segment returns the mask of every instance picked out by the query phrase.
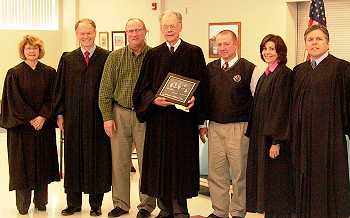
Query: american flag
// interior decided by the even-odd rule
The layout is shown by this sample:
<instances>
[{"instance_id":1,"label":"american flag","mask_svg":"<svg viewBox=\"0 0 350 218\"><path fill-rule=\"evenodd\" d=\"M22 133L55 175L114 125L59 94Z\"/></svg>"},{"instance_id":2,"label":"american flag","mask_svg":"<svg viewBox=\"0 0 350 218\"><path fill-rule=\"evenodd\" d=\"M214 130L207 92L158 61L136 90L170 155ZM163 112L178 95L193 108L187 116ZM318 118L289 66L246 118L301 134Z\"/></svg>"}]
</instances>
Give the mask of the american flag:
<instances>
[{"instance_id":1,"label":"american flag","mask_svg":"<svg viewBox=\"0 0 350 218\"><path fill-rule=\"evenodd\" d=\"M310 5L309 17L309 21L308 26L311 26L316 24L320 24L324 26L326 26L326 22L325 9L323 0L311 0Z\"/></svg>"},{"instance_id":2,"label":"american flag","mask_svg":"<svg viewBox=\"0 0 350 218\"><path fill-rule=\"evenodd\" d=\"M311 0L310 3L309 19L308 26L309 27L316 24L320 24L324 26L326 26L326 22L325 9L323 0ZM310 60L310 57L307 51L305 50L304 56L304 60Z\"/></svg>"}]
</instances>

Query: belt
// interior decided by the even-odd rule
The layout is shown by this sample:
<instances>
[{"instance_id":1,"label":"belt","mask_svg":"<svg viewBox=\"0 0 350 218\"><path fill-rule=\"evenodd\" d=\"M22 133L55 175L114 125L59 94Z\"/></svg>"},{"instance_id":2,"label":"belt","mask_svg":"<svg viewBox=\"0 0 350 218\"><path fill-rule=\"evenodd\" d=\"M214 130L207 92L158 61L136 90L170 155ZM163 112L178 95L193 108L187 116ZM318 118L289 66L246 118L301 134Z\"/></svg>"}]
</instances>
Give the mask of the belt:
<instances>
[{"instance_id":1,"label":"belt","mask_svg":"<svg viewBox=\"0 0 350 218\"><path fill-rule=\"evenodd\" d=\"M129 108L131 107L125 107L119 104L114 103L116 104L116 105L126 110L130 110L133 111L136 109L133 107Z\"/></svg>"}]
</instances>

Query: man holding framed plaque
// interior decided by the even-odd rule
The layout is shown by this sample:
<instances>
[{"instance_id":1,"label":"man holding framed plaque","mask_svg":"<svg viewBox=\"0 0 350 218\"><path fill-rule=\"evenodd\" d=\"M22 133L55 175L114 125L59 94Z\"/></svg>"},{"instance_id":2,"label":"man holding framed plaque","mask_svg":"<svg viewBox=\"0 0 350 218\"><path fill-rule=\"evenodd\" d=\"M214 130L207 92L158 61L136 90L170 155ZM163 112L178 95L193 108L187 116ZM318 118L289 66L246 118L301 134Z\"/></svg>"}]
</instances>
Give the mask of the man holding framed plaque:
<instances>
[{"instance_id":1,"label":"man holding framed plaque","mask_svg":"<svg viewBox=\"0 0 350 218\"><path fill-rule=\"evenodd\" d=\"M161 31L166 42L150 50L144 59L139 78L135 88L133 99L136 113L139 120L147 123L144 148L143 167L141 182L141 192L157 198L161 211L158 217L171 217L175 216L189 217L186 199L197 196L199 189L199 156L198 125L204 123L200 111L202 99L200 86L190 95L184 94L195 88L186 86L193 82L198 84L202 79L206 71L205 61L202 50L197 46L188 43L179 38L182 27L182 17L180 13L171 11L165 11L160 18ZM170 96L181 99L189 97L182 105L183 110L179 110L173 106L180 103L170 99ZM166 93L161 93L163 88L167 89ZM166 77L170 72L173 78Z\"/></svg>"}]
</instances>

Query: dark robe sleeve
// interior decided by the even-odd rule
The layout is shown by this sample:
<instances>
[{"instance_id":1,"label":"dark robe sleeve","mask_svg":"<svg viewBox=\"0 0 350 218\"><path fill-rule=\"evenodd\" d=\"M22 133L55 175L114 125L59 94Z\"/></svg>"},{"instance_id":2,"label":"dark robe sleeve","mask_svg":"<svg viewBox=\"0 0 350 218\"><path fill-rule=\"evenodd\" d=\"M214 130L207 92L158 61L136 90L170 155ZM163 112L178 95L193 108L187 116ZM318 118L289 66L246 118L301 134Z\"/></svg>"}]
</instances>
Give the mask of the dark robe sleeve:
<instances>
[{"instance_id":1,"label":"dark robe sleeve","mask_svg":"<svg viewBox=\"0 0 350 218\"><path fill-rule=\"evenodd\" d=\"M209 88L209 63L206 67L203 77L201 81L201 102L201 118L204 120L208 120L209 118L209 104L210 100L209 97L210 93Z\"/></svg>"},{"instance_id":2,"label":"dark robe sleeve","mask_svg":"<svg viewBox=\"0 0 350 218\"><path fill-rule=\"evenodd\" d=\"M144 58L141 68L139 77L134 90L133 97L133 102L135 109L136 115L140 122L144 122L147 120L147 116L152 109L153 105L152 106L153 101L155 98L155 94L153 90L152 89L152 84L154 68L154 61L152 57L152 50L151 50L149 51L148 51Z\"/></svg>"},{"instance_id":3,"label":"dark robe sleeve","mask_svg":"<svg viewBox=\"0 0 350 218\"><path fill-rule=\"evenodd\" d=\"M53 103L53 95L55 79L56 75L56 71L53 69L48 69L48 72L45 72L49 74L49 82L51 85L50 93L46 95L42 106L39 111L39 115L40 115L48 119L52 117L53 106L52 101Z\"/></svg>"},{"instance_id":4,"label":"dark robe sleeve","mask_svg":"<svg viewBox=\"0 0 350 218\"><path fill-rule=\"evenodd\" d=\"M64 107L65 87L65 78L66 66L64 62L66 53L68 52L64 52L61 57L59 63L57 71L57 75L55 81L54 89L53 94L53 115L55 116L60 115L64 115Z\"/></svg>"},{"instance_id":5,"label":"dark robe sleeve","mask_svg":"<svg viewBox=\"0 0 350 218\"><path fill-rule=\"evenodd\" d=\"M1 107L0 123L1 127L8 129L27 123L31 120L37 116L34 110L28 105L24 99L18 86L18 83L15 72L11 70L9 70L6 76L3 90L3 94L2 98Z\"/></svg>"},{"instance_id":6,"label":"dark robe sleeve","mask_svg":"<svg viewBox=\"0 0 350 218\"><path fill-rule=\"evenodd\" d=\"M248 138L251 138L252 129L253 117L253 116L255 105L254 106L257 96L256 98L257 94L257 89L258 91L260 89L260 85L262 76L260 76L256 85L256 86L253 98L254 99L252 103L252 107L251 105L249 115L247 128L245 134Z\"/></svg>"},{"instance_id":7,"label":"dark robe sleeve","mask_svg":"<svg viewBox=\"0 0 350 218\"><path fill-rule=\"evenodd\" d=\"M264 127L264 135L271 138L273 144L278 144L282 142L287 140L288 134L289 113L289 109L291 93L291 83L292 85L291 76L292 73L290 69L283 67L283 72L278 76L273 84L273 88L268 115L269 119Z\"/></svg>"},{"instance_id":8,"label":"dark robe sleeve","mask_svg":"<svg viewBox=\"0 0 350 218\"><path fill-rule=\"evenodd\" d=\"M196 90L195 97L196 97L195 104L198 110L197 123L200 125L204 124L205 119L206 121L207 115L207 110L208 102L206 101L208 94L208 78L206 64L204 56L202 51L199 47L198 50L198 56L194 64L196 64L196 71L198 71L200 78L199 77L200 83L198 89Z\"/></svg>"},{"instance_id":9,"label":"dark robe sleeve","mask_svg":"<svg viewBox=\"0 0 350 218\"><path fill-rule=\"evenodd\" d=\"M341 70L340 68L338 72L341 72L343 84L342 91L343 89L343 98L342 100L344 101L342 105L343 105L343 110L342 114L343 118L342 118L344 126L344 133L348 135L349 137L350 131L350 64L347 62L344 63L346 64L341 65Z\"/></svg>"}]
</instances>

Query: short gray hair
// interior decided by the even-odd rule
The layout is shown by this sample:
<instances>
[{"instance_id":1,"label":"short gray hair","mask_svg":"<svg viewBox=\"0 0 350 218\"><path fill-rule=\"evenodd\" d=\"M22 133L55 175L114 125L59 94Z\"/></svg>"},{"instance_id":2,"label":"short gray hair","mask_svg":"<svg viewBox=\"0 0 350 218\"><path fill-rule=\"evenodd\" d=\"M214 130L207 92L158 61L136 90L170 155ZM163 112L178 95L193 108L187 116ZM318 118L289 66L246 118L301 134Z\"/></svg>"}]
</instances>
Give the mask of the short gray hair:
<instances>
[{"instance_id":1,"label":"short gray hair","mask_svg":"<svg viewBox=\"0 0 350 218\"><path fill-rule=\"evenodd\" d=\"M133 21L137 21L141 23L144 29L146 30L146 26L143 20L139 18L132 18L128 19L128 20L125 26L125 31L126 29L126 28L129 23L129 22Z\"/></svg>"},{"instance_id":2,"label":"short gray hair","mask_svg":"<svg viewBox=\"0 0 350 218\"><path fill-rule=\"evenodd\" d=\"M181 13L175 11L167 10L168 11L164 11L160 16L159 19L160 23L164 17L170 15L174 15L177 19L179 23L182 23L182 17Z\"/></svg>"},{"instance_id":3,"label":"short gray hair","mask_svg":"<svg viewBox=\"0 0 350 218\"><path fill-rule=\"evenodd\" d=\"M92 19L88 18L84 18L79 20L75 23L75 29L76 31L80 23L86 23L90 24L96 31L96 25L94 21Z\"/></svg>"}]
</instances>

